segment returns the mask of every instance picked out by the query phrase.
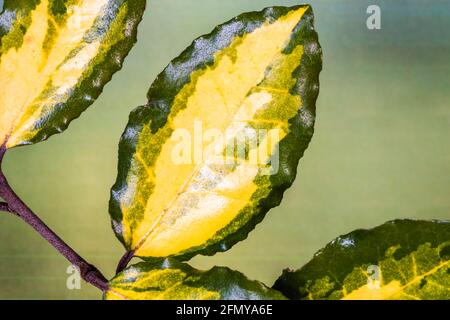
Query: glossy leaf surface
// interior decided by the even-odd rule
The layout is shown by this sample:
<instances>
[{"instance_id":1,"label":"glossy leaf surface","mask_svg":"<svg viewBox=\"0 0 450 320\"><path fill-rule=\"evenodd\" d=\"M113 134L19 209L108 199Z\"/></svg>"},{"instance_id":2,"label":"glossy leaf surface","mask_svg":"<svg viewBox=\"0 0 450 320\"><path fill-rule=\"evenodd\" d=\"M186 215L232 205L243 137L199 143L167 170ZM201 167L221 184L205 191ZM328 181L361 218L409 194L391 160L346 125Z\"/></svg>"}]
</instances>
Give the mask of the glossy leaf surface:
<instances>
[{"instance_id":1,"label":"glossy leaf surface","mask_svg":"<svg viewBox=\"0 0 450 320\"><path fill-rule=\"evenodd\" d=\"M344 236L337 238L316 254L312 260L302 268L296 271L285 270L273 287L292 299L350 299L354 300L423 299L450 299L450 222L426 221L396 220L370 230L358 230Z\"/></svg>"},{"instance_id":2,"label":"glossy leaf surface","mask_svg":"<svg viewBox=\"0 0 450 320\"><path fill-rule=\"evenodd\" d=\"M280 203L283 193L295 179L298 162L312 138L315 115L315 103L318 93L318 78L321 67L321 51L316 33L313 28L313 15L310 6L268 8L261 12L246 13L218 27L210 34L197 39L157 77L148 94L149 103L133 111L120 143L119 154L119 173L111 195L110 210L114 230L127 249L138 256L149 259L175 256L179 259L187 259L199 253L208 254L226 250L245 237L264 216L267 211Z\"/></svg>"},{"instance_id":3,"label":"glossy leaf surface","mask_svg":"<svg viewBox=\"0 0 450 320\"><path fill-rule=\"evenodd\" d=\"M282 294L269 288L257 281L248 280L244 275L239 272L231 270L225 267L215 267L208 271L199 271L188 265L169 259L162 262L153 264L149 263L142 263L129 267L110 281L110 290L106 292L105 298L109 300L273 300L286 299Z\"/></svg>"},{"instance_id":4,"label":"glossy leaf surface","mask_svg":"<svg viewBox=\"0 0 450 320\"><path fill-rule=\"evenodd\" d=\"M145 8L146 0L6 0L0 18L0 144L10 148L21 145L37 143L66 129L71 120L78 117L100 94L104 86L121 67L124 59L136 40L137 28Z\"/></svg>"}]
</instances>

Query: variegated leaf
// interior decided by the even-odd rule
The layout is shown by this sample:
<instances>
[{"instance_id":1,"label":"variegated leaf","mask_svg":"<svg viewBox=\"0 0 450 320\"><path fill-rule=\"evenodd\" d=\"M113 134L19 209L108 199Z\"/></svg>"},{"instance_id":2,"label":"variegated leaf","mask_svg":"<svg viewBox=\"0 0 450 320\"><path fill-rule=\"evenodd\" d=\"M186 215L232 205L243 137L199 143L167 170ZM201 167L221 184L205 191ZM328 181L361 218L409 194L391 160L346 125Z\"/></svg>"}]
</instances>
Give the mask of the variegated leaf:
<instances>
[{"instance_id":1,"label":"variegated leaf","mask_svg":"<svg viewBox=\"0 0 450 320\"><path fill-rule=\"evenodd\" d=\"M140 263L130 267L114 277L109 284L109 289L105 294L105 299L110 300L281 300L286 298L282 294L269 288L257 281L251 281L242 274L225 267L215 267L207 271L199 271L188 265L169 259L162 262L153 264L147 263Z\"/></svg>"},{"instance_id":2,"label":"variegated leaf","mask_svg":"<svg viewBox=\"0 0 450 320\"><path fill-rule=\"evenodd\" d=\"M209 254L226 250L245 237L264 216L267 211L280 203L283 193L295 179L298 162L312 138L315 115L315 103L319 90L318 77L321 67L321 51L313 24L312 8L305 5L288 8L275 7L259 12L246 13L218 27L210 34L199 38L158 76L148 94L149 103L133 111L119 147L119 174L112 191L110 206L113 227L118 237L129 251L142 258L159 258L171 256L186 259L198 253Z\"/></svg>"},{"instance_id":3,"label":"variegated leaf","mask_svg":"<svg viewBox=\"0 0 450 320\"><path fill-rule=\"evenodd\" d=\"M70 121L79 116L100 94L104 86L121 67L123 61L136 40L137 28L145 8L145 0L6 0L0 18L0 145L10 148L21 145L36 143L66 129Z\"/></svg>"},{"instance_id":4,"label":"variegated leaf","mask_svg":"<svg viewBox=\"0 0 450 320\"><path fill-rule=\"evenodd\" d=\"M450 222L438 221L426 221L396 220L370 230L358 230L344 236L337 238L317 253L311 261L302 268L296 271L285 270L273 287L292 299L312 299L316 300L333 299L358 300L396 300L400 299L425 300L450 299Z\"/></svg>"}]
</instances>

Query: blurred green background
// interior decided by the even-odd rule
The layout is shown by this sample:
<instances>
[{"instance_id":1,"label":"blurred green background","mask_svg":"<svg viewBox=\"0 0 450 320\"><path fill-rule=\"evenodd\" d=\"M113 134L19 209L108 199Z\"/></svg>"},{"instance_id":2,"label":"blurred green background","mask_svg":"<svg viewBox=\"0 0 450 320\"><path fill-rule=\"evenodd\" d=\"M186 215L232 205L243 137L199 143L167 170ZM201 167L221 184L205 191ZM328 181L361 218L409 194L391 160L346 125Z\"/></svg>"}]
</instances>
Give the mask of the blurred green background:
<instances>
[{"instance_id":1,"label":"blurred green background","mask_svg":"<svg viewBox=\"0 0 450 320\"><path fill-rule=\"evenodd\" d=\"M283 268L296 268L307 262L318 249L337 236L359 228L373 227L393 218L450 219L450 5L449 1L376 1L318 1L310 0L316 15L316 24L324 54L324 69L322 73L315 137L301 162L298 177L294 185L286 194L281 206L272 210L246 241L240 243L227 252L213 257L197 257L190 262L200 269L222 264L241 271L250 277L272 284ZM139 42L128 58L122 71L116 75L97 102L63 134L51 138L48 142L10 151L5 161L5 171L12 185L28 204L59 234L86 258L111 277L123 249L111 230L107 207L110 188L116 178L117 144L131 110L144 102L148 87L157 74L195 38L210 31L217 25L243 12L257 10L274 5L296 5L300 1L257 0L151 0L139 33ZM0 215L0 299L100 299L101 293L83 282L81 290L67 290L66 285L68 262L20 220L10 215ZM370 3L380 5L382 14L382 29L373 31L366 29L366 9Z\"/></svg>"}]
</instances>

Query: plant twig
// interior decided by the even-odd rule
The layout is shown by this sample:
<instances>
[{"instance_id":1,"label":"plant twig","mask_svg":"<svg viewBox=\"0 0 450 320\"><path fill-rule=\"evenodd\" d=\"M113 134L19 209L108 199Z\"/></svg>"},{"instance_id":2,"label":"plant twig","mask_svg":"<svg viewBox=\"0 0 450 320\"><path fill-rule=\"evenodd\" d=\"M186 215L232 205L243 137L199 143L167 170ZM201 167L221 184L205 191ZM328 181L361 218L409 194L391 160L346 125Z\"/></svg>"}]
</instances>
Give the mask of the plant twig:
<instances>
[{"instance_id":1,"label":"plant twig","mask_svg":"<svg viewBox=\"0 0 450 320\"><path fill-rule=\"evenodd\" d=\"M9 184L1 169L2 160L6 151L6 147L2 146L0 148L0 196L6 201L7 207L3 207L8 212L15 214L23 220L42 236L45 239L71 263L79 268L81 277L87 282L101 290L104 291L108 290L108 281L96 267L90 264L85 260L70 247L39 218L20 198L12 189Z\"/></svg>"}]
</instances>

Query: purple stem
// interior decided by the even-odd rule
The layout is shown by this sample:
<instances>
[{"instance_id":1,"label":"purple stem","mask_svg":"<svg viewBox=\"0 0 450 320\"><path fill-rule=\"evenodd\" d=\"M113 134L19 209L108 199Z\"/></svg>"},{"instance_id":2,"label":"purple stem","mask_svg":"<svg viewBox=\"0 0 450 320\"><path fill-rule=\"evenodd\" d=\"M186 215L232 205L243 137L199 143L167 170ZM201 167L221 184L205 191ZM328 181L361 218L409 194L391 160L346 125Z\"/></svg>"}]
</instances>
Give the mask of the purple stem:
<instances>
[{"instance_id":1,"label":"purple stem","mask_svg":"<svg viewBox=\"0 0 450 320\"><path fill-rule=\"evenodd\" d=\"M85 260L70 247L43 222L20 198L12 189L9 184L1 169L2 160L6 151L6 147L2 146L0 148L0 197L7 203L2 203L0 210L12 213L16 215L22 219L36 231L64 256L68 261L79 268L81 277L87 282L101 290L104 291L108 290L108 281L96 267L90 264Z\"/></svg>"},{"instance_id":2,"label":"purple stem","mask_svg":"<svg viewBox=\"0 0 450 320\"><path fill-rule=\"evenodd\" d=\"M127 251L122 257L120 260L116 269L116 274L117 274L121 272L126 268L128 264L134 256L134 251Z\"/></svg>"}]
</instances>

